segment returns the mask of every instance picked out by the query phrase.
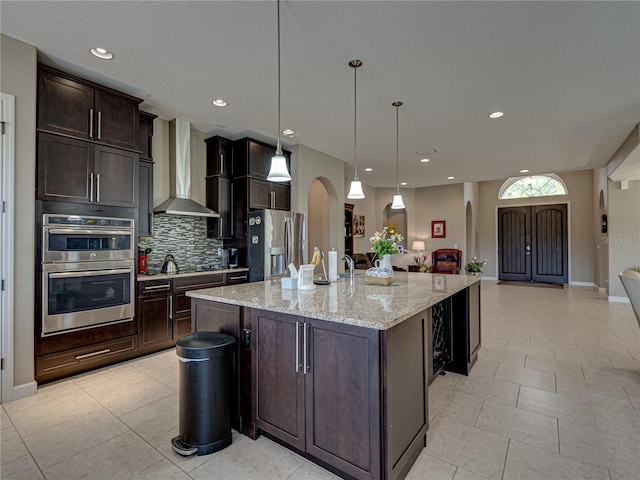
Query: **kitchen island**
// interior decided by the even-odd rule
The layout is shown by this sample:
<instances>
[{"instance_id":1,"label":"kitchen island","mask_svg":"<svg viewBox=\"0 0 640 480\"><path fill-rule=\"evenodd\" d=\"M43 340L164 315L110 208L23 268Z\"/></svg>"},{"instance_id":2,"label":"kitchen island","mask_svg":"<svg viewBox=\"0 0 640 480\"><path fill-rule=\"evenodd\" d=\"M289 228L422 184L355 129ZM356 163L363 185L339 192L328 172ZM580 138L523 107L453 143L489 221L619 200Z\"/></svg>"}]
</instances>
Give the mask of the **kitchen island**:
<instances>
[{"instance_id":1,"label":"kitchen island","mask_svg":"<svg viewBox=\"0 0 640 480\"><path fill-rule=\"evenodd\" d=\"M264 433L341 476L365 479L404 479L425 444L428 425L427 387L436 370L434 361L446 359L446 369L467 373L475 360L480 344L479 277L459 275L435 275L419 273L397 273L391 286L367 285L362 274L311 290L286 290L276 280L192 291L186 294L192 298L193 331L220 331L237 336L240 347L237 359L238 389L235 393L234 426L253 438ZM433 331L434 325L445 327L437 332Z\"/></svg>"}]
</instances>

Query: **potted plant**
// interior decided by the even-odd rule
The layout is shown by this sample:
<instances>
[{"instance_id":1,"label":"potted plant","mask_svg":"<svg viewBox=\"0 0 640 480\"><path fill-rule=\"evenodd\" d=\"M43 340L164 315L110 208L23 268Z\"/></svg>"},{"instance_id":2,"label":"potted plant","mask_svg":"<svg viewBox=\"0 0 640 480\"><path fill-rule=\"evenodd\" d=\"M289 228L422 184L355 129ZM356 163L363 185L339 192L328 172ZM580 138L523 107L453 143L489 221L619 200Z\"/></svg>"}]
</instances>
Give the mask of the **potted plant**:
<instances>
[{"instance_id":1,"label":"potted plant","mask_svg":"<svg viewBox=\"0 0 640 480\"><path fill-rule=\"evenodd\" d=\"M640 326L640 266L634 266L619 273L619 277L624 287L631 302L632 307L639 325Z\"/></svg>"},{"instance_id":2,"label":"potted plant","mask_svg":"<svg viewBox=\"0 0 640 480\"><path fill-rule=\"evenodd\" d=\"M472 261L467 264L466 267L466 272L471 275L481 275L482 273L482 267L488 263L487 258L483 261L479 261L478 262L477 257L473 257Z\"/></svg>"},{"instance_id":3,"label":"potted plant","mask_svg":"<svg viewBox=\"0 0 640 480\"><path fill-rule=\"evenodd\" d=\"M400 243L403 239L402 235L397 231L397 227L393 227L385 226L381 232L377 232L370 238L371 246L371 250L375 252L377 259L375 262L376 267L369 269L366 274L368 283L386 284L390 284L393 278L393 271L391 263L391 255L403 251L403 247Z\"/></svg>"}]
</instances>

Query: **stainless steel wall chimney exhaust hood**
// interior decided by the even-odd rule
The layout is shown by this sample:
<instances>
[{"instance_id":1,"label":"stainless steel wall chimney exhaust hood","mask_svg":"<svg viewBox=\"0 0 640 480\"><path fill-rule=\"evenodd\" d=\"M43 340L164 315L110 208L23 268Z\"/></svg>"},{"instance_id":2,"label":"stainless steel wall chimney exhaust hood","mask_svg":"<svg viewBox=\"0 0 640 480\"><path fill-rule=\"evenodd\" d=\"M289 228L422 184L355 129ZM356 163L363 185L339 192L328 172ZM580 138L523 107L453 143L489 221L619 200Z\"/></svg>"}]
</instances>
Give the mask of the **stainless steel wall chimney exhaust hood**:
<instances>
[{"instance_id":1,"label":"stainless steel wall chimney exhaust hood","mask_svg":"<svg viewBox=\"0 0 640 480\"><path fill-rule=\"evenodd\" d=\"M159 214L185 215L218 218L220 215L212 210L190 199L190 124L184 120L175 119L170 122L170 198L154 208L154 213Z\"/></svg>"}]
</instances>

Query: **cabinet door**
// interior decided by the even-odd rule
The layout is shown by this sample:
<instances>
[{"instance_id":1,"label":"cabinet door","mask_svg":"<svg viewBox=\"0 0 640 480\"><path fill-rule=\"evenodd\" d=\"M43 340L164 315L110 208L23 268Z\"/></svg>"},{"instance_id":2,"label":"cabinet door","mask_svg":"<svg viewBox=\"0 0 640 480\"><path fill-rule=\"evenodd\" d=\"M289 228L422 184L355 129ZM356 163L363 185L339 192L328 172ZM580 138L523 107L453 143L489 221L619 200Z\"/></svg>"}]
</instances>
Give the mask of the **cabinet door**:
<instances>
[{"instance_id":1,"label":"cabinet door","mask_svg":"<svg viewBox=\"0 0 640 480\"><path fill-rule=\"evenodd\" d=\"M93 172L94 158L94 144L85 141L44 133L38 133L38 199L89 203L94 200L91 182L91 176Z\"/></svg>"},{"instance_id":2,"label":"cabinet door","mask_svg":"<svg viewBox=\"0 0 640 480\"><path fill-rule=\"evenodd\" d=\"M137 149L138 143L138 127L139 119L137 103L116 95L98 90L96 90L95 97L96 121L96 131L94 139L99 142L115 146L127 148Z\"/></svg>"},{"instance_id":3,"label":"cabinet door","mask_svg":"<svg viewBox=\"0 0 640 480\"><path fill-rule=\"evenodd\" d=\"M139 163L138 213L137 232L137 236L151 236L153 220L152 214L153 210L153 162L141 161Z\"/></svg>"},{"instance_id":4,"label":"cabinet door","mask_svg":"<svg viewBox=\"0 0 640 480\"><path fill-rule=\"evenodd\" d=\"M371 477L380 478L380 420L379 416L380 396L380 372L378 331L374 330L306 319L307 341L307 373L305 377L306 427L306 452L357 478Z\"/></svg>"},{"instance_id":5,"label":"cabinet door","mask_svg":"<svg viewBox=\"0 0 640 480\"><path fill-rule=\"evenodd\" d=\"M138 303L137 316L139 324L139 350L163 347L172 343L173 334L172 327L173 329L172 321L170 317L170 294L163 294L138 298Z\"/></svg>"},{"instance_id":6,"label":"cabinet door","mask_svg":"<svg viewBox=\"0 0 640 480\"><path fill-rule=\"evenodd\" d=\"M215 136L204 140L207 146L206 165L206 175L209 176L218 175L233 176L233 142L230 140L219 136Z\"/></svg>"},{"instance_id":7,"label":"cabinet door","mask_svg":"<svg viewBox=\"0 0 640 480\"><path fill-rule=\"evenodd\" d=\"M217 218L207 219L207 236L218 238L233 238L232 200L232 190L233 186L231 177L215 176L205 178L206 186L206 206L212 209L221 216Z\"/></svg>"},{"instance_id":8,"label":"cabinet door","mask_svg":"<svg viewBox=\"0 0 640 480\"><path fill-rule=\"evenodd\" d=\"M290 187L287 185L281 185L272 183L270 186L271 190L271 208L281 210L290 210Z\"/></svg>"},{"instance_id":9,"label":"cabinet door","mask_svg":"<svg viewBox=\"0 0 640 480\"><path fill-rule=\"evenodd\" d=\"M266 179L268 175L270 167L271 159L275 151L274 147L266 146L250 140L249 144L248 175L257 178Z\"/></svg>"},{"instance_id":10,"label":"cabinet door","mask_svg":"<svg viewBox=\"0 0 640 480\"><path fill-rule=\"evenodd\" d=\"M254 407L255 426L301 450L305 449L304 378L302 370L302 345L303 341L302 322L296 322L294 316L281 316L268 312L254 312L252 320L253 326L252 354L254 371L253 388L255 402Z\"/></svg>"},{"instance_id":11,"label":"cabinet door","mask_svg":"<svg viewBox=\"0 0 640 480\"><path fill-rule=\"evenodd\" d=\"M267 209L271 208L271 191L269 182L249 178L249 208L258 209Z\"/></svg>"},{"instance_id":12,"label":"cabinet door","mask_svg":"<svg viewBox=\"0 0 640 480\"><path fill-rule=\"evenodd\" d=\"M142 152L138 155L140 159L151 160L153 155L152 154L153 121L157 116L145 112L139 111L138 136L138 149Z\"/></svg>"},{"instance_id":13,"label":"cabinet door","mask_svg":"<svg viewBox=\"0 0 640 480\"><path fill-rule=\"evenodd\" d=\"M38 111L38 128L73 136L82 139L91 139L91 133L95 133L95 126L93 124L94 89L88 86L43 70L39 71Z\"/></svg>"},{"instance_id":14,"label":"cabinet door","mask_svg":"<svg viewBox=\"0 0 640 480\"><path fill-rule=\"evenodd\" d=\"M95 199L97 203L108 205L130 207L137 207L138 169L138 154L132 152L104 146L95 146L95 163L96 181Z\"/></svg>"}]
</instances>

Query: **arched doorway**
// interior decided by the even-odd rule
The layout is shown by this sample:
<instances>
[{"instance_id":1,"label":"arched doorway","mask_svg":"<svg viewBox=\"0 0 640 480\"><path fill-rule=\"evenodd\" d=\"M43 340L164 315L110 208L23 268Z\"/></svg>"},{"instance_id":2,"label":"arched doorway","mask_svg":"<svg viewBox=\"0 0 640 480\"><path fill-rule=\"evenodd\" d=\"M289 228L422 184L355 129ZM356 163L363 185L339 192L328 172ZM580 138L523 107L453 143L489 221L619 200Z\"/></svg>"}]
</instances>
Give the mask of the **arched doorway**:
<instances>
[{"instance_id":1,"label":"arched doorway","mask_svg":"<svg viewBox=\"0 0 640 480\"><path fill-rule=\"evenodd\" d=\"M473 216L472 207L471 202L467 202L466 211L466 250L465 254L467 259L467 263L472 261L472 257L477 256L477 247L475 244L474 239Z\"/></svg>"},{"instance_id":2,"label":"arched doorway","mask_svg":"<svg viewBox=\"0 0 640 480\"><path fill-rule=\"evenodd\" d=\"M607 212L605 204L604 192L600 189L599 198L599 212L601 220L600 230L597 241L597 261L596 265L597 271L596 279L599 288L605 288L608 294L608 272L609 268L608 263L608 235L603 223L606 218Z\"/></svg>"},{"instance_id":3,"label":"arched doorway","mask_svg":"<svg viewBox=\"0 0 640 480\"><path fill-rule=\"evenodd\" d=\"M407 214L406 209L391 209L391 204L387 204L383 211L383 226L389 222L395 223L398 227L400 232L406 241L407 233Z\"/></svg>"}]
</instances>

